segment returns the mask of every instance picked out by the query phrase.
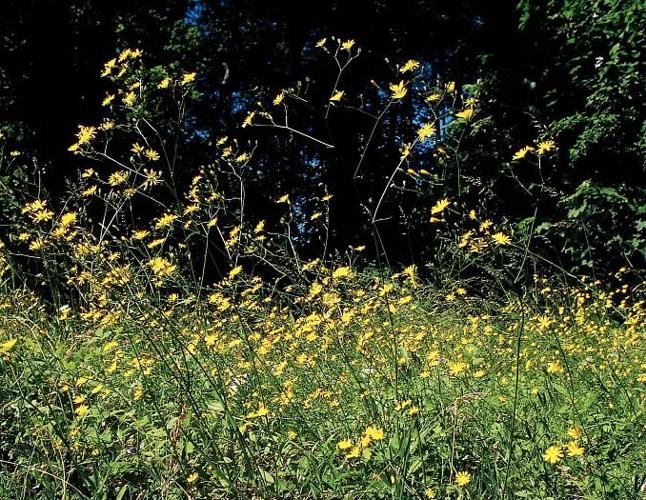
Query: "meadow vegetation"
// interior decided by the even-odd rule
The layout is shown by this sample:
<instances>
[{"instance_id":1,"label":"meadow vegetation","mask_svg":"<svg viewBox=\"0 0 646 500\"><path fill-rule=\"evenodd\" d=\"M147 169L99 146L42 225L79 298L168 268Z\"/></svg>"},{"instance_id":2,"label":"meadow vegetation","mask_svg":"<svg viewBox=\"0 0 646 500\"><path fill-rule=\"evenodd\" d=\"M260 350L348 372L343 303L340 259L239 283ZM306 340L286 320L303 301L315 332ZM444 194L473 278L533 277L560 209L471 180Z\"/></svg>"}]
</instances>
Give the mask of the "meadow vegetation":
<instances>
[{"instance_id":1,"label":"meadow vegetation","mask_svg":"<svg viewBox=\"0 0 646 500\"><path fill-rule=\"evenodd\" d=\"M640 272L627 266L603 277L574 275L535 251L533 222L517 227L489 219L478 207L449 196L430 199L422 217L434 227L435 260L411 266L364 259L365 245L379 245L379 225L395 208L397 190L414 190L423 196L443 178L416 165L416 155L434 155L445 168L456 167L458 186L470 181L460 177L458 153L463 133L479 111L476 87L422 78L417 60L401 61L391 81L374 85L384 113L409 98L427 107L427 121L415 124L415 134L397 144L401 154L380 196L368 209L375 239L342 252L327 248L330 204L335 194L322 185L307 207L287 194L271 201L284 209L279 220L266 220L246 211L245 173L253 167L257 144L221 136L213 163L189 172L173 156L197 73L145 66L141 50L125 49L102 68L109 86L102 104L107 112L101 123L80 126L70 152L88 161L64 197L50 198L11 137L2 137L3 213L10 229L0 235L0 495L4 498L555 498L635 498L646 477L645 306ZM288 121L292 107L311 104L305 87L281 89L249 111L241 127L293 135L325 146L324 140ZM345 70L361 54L354 40L321 39L314 48L337 63L338 77L321 114L352 99L340 84ZM506 169L529 192L541 186L526 186L514 170L519 165L542 174L558 147L549 137L541 137L515 152ZM177 122L162 125L151 122L151 108L175 105ZM321 246L319 254L302 255L304 226Z\"/></svg>"}]
</instances>

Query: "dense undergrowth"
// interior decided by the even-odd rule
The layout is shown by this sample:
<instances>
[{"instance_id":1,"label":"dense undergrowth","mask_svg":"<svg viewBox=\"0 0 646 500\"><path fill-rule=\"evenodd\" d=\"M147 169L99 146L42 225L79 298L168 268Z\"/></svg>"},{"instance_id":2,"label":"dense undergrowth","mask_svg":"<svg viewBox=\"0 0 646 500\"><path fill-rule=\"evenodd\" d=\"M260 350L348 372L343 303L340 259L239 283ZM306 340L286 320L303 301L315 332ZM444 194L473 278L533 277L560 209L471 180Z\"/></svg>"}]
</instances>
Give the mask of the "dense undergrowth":
<instances>
[{"instance_id":1,"label":"dense undergrowth","mask_svg":"<svg viewBox=\"0 0 646 500\"><path fill-rule=\"evenodd\" d=\"M252 166L254 147L225 136L217 141L218 159L182 179L162 130L151 125L147 112L159 92L170 92L178 104L177 128L184 124L183 110L196 74L162 75L139 66L141 52L128 50L105 65L104 73L118 87L102 101L111 113L99 126L82 126L70 151L89 161L65 199L48 199L39 183L20 173L3 182L7 231L0 244L0 497L15 498L630 498L637 495L646 474L644 333L646 321L639 274L625 267L603 281L574 276L532 250L533 223L523 231L487 219L479 208L445 197L433 200L424 216L435 228L436 259L420 268L363 263L363 244L335 254L327 248L328 202L335 193L315 193L316 211L309 213L287 194L274 201L286 209L280 221L255 219L245 212L244 171ZM417 152L440 155L445 169L459 143L454 138L476 113L477 97L457 94L455 83L435 84L428 92L429 118L401 148L401 159L369 215L376 232L398 178L414 179L420 192L441 178L409 164ZM246 117L243 127L263 126L317 140L273 116L260 105ZM557 146L547 138L520 150L513 159L540 168ZM321 257L304 259L298 252L305 224L321 241ZM353 43L334 40L340 76L357 55ZM413 83L403 80L389 84L386 109L406 96ZM271 106L306 99L293 88L272 97ZM18 172L18 151L3 156L3 163ZM406 79L418 63L409 60L397 70ZM326 109L345 98L335 85ZM208 266L224 269L218 279L210 280ZM452 120L454 129L439 132L437 127Z\"/></svg>"},{"instance_id":2,"label":"dense undergrowth","mask_svg":"<svg viewBox=\"0 0 646 500\"><path fill-rule=\"evenodd\" d=\"M539 280L534 293L504 304L487 304L464 295L450 302L415 281L413 270L386 277L354 274L345 267L330 271L316 268L321 277L307 290L294 290L289 299L273 296L264 283L237 275L209 303L192 296L131 296L109 307L56 318L31 295L4 297L0 330L2 334L2 471L0 485L3 497L139 498L143 497L314 498L443 498L447 496L492 498L507 494L519 498L631 498L644 464L644 308L625 294L625 287L606 294L595 283L565 292Z\"/></svg>"}]
</instances>

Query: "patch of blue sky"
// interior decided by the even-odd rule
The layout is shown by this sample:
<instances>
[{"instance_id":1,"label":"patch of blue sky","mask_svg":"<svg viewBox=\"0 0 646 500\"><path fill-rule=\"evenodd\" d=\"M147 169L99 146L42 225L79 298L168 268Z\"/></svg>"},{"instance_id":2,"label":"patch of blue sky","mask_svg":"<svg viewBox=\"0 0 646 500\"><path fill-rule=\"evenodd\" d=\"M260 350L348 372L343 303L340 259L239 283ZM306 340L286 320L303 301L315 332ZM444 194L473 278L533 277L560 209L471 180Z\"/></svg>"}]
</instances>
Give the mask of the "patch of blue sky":
<instances>
[{"instance_id":1,"label":"patch of blue sky","mask_svg":"<svg viewBox=\"0 0 646 500\"><path fill-rule=\"evenodd\" d=\"M205 8L202 0L193 0L188 7L186 13L184 17L184 23L188 25L195 26L201 26L201 17L203 13Z\"/></svg>"}]
</instances>

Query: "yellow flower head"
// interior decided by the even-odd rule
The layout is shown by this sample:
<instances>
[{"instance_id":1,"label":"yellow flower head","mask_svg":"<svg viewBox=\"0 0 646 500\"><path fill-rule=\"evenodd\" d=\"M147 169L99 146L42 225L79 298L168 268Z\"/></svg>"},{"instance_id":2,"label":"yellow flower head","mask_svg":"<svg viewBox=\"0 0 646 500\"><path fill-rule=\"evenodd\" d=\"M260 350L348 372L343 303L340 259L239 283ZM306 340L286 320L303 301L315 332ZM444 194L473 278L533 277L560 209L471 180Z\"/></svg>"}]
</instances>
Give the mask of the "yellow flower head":
<instances>
[{"instance_id":1,"label":"yellow flower head","mask_svg":"<svg viewBox=\"0 0 646 500\"><path fill-rule=\"evenodd\" d=\"M160 89L167 89L170 85L171 81L169 77L164 77L157 86Z\"/></svg>"},{"instance_id":2,"label":"yellow flower head","mask_svg":"<svg viewBox=\"0 0 646 500\"><path fill-rule=\"evenodd\" d=\"M14 347L18 340L14 338L7 341L1 344L0 345L0 354L4 354L6 353Z\"/></svg>"},{"instance_id":3,"label":"yellow flower head","mask_svg":"<svg viewBox=\"0 0 646 500\"><path fill-rule=\"evenodd\" d=\"M411 144L410 143L407 143L403 144L400 150L400 159L402 159L402 160L406 158L411 154L412 150L413 149Z\"/></svg>"},{"instance_id":4,"label":"yellow flower head","mask_svg":"<svg viewBox=\"0 0 646 500\"><path fill-rule=\"evenodd\" d=\"M543 141L538 144L538 149L537 151L539 155L542 155L548 152L552 151L557 148L556 147L555 142L552 140L546 140L548 141Z\"/></svg>"},{"instance_id":5,"label":"yellow flower head","mask_svg":"<svg viewBox=\"0 0 646 500\"><path fill-rule=\"evenodd\" d=\"M347 439L338 442L336 446L338 450L343 452L352 448L353 444L351 440Z\"/></svg>"},{"instance_id":6,"label":"yellow flower head","mask_svg":"<svg viewBox=\"0 0 646 500\"><path fill-rule=\"evenodd\" d=\"M512 160L519 160L525 158L527 154L535 150L532 146L525 146L519 150L513 155Z\"/></svg>"},{"instance_id":7,"label":"yellow flower head","mask_svg":"<svg viewBox=\"0 0 646 500\"><path fill-rule=\"evenodd\" d=\"M248 126L252 125L252 121L256 113L255 111L251 111L253 112L249 112L247 116L244 120L242 124L242 128L246 128Z\"/></svg>"},{"instance_id":8,"label":"yellow flower head","mask_svg":"<svg viewBox=\"0 0 646 500\"><path fill-rule=\"evenodd\" d=\"M103 71L100 75L104 77L110 75L117 63L117 59L113 58L105 63Z\"/></svg>"},{"instance_id":9,"label":"yellow flower head","mask_svg":"<svg viewBox=\"0 0 646 500\"><path fill-rule=\"evenodd\" d=\"M181 85L185 86L194 81L196 77L196 73L194 72L190 72L192 73L188 73L184 74L180 83Z\"/></svg>"},{"instance_id":10,"label":"yellow flower head","mask_svg":"<svg viewBox=\"0 0 646 500\"><path fill-rule=\"evenodd\" d=\"M473 108L468 108L456 113L456 117L462 119L466 121L470 120L474 113L474 112Z\"/></svg>"},{"instance_id":11,"label":"yellow flower head","mask_svg":"<svg viewBox=\"0 0 646 500\"><path fill-rule=\"evenodd\" d=\"M375 427L376 426L369 426L365 431L364 435L368 437L372 440L377 441L384 439L384 433L383 429Z\"/></svg>"},{"instance_id":12,"label":"yellow flower head","mask_svg":"<svg viewBox=\"0 0 646 500\"><path fill-rule=\"evenodd\" d=\"M582 431L580 427L574 427L570 428L567 433L568 436L576 440L580 438L582 434Z\"/></svg>"},{"instance_id":13,"label":"yellow flower head","mask_svg":"<svg viewBox=\"0 0 646 500\"><path fill-rule=\"evenodd\" d=\"M177 215L170 213L165 213L156 220L155 225L155 229L161 229L166 228L172 225L175 220L177 219Z\"/></svg>"},{"instance_id":14,"label":"yellow flower head","mask_svg":"<svg viewBox=\"0 0 646 500\"><path fill-rule=\"evenodd\" d=\"M242 266L237 266L233 268L232 268L229 273L229 278L231 279L233 278L242 272Z\"/></svg>"},{"instance_id":15,"label":"yellow flower head","mask_svg":"<svg viewBox=\"0 0 646 500\"><path fill-rule=\"evenodd\" d=\"M543 454L543 458L547 463L555 464L559 462L563 457L563 452L561 447L554 445L549 447Z\"/></svg>"},{"instance_id":16,"label":"yellow flower head","mask_svg":"<svg viewBox=\"0 0 646 500\"><path fill-rule=\"evenodd\" d=\"M334 279L339 279L347 277L350 277L352 274L350 267L344 266L345 267L340 267L335 270L332 275L333 280Z\"/></svg>"},{"instance_id":17,"label":"yellow flower head","mask_svg":"<svg viewBox=\"0 0 646 500\"><path fill-rule=\"evenodd\" d=\"M555 361L553 362L549 362L547 366L547 372L551 374L562 373L564 370L559 361Z\"/></svg>"},{"instance_id":18,"label":"yellow flower head","mask_svg":"<svg viewBox=\"0 0 646 500\"><path fill-rule=\"evenodd\" d=\"M584 448L580 446L579 445L576 441L572 441L566 444L566 449L568 456L574 457L579 456L583 456L584 452Z\"/></svg>"},{"instance_id":19,"label":"yellow flower head","mask_svg":"<svg viewBox=\"0 0 646 500\"><path fill-rule=\"evenodd\" d=\"M403 80L398 83L399 84L391 83L389 87L392 93L391 96L392 99L402 99L408 94L408 90L404 81Z\"/></svg>"},{"instance_id":20,"label":"yellow flower head","mask_svg":"<svg viewBox=\"0 0 646 500\"><path fill-rule=\"evenodd\" d=\"M122 101L126 106L131 107L134 105L137 96L136 96L135 92L131 91L125 95L122 99Z\"/></svg>"},{"instance_id":21,"label":"yellow flower head","mask_svg":"<svg viewBox=\"0 0 646 500\"><path fill-rule=\"evenodd\" d=\"M469 472L463 471L459 471L456 475L455 480L456 484L460 487L465 487L471 480L471 475Z\"/></svg>"},{"instance_id":22,"label":"yellow flower head","mask_svg":"<svg viewBox=\"0 0 646 500\"><path fill-rule=\"evenodd\" d=\"M96 135L96 128L91 126L78 125L79 130L76 135L78 140L78 144L81 145L89 143Z\"/></svg>"},{"instance_id":23,"label":"yellow flower head","mask_svg":"<svg viewBox=\"0 0 646 500\"><path fill-rule=\"evenodd\" d=\"M420 141L424 141L435 133L435 128L432 124L428 123L426 124L425 124L417 131L418 137Z\"/></svg>"},{"instance_id":24,"label":"yellow flower head","mask_svg":"<svg viewBox=\"0 0 646 500\"><path fill-rule=\"evenodd\" d=\"M498 232L494 234L493 233L492 238L496 244L502 246L511 244L511 240L508 236L501 232Z\"/></svg>"},{"instance_id":25,"label":"yellow flower head","mask_svg":"<svg viewBox=\"0 0 646 500\"><path fill-rule=\"evenodd\" d=\"M416 69L420 66L419 62L415 60L409 59L399 70L400 73L404 73L415 70Z\"/></svg>"},{"instance_id":26,"label":"yellow flower head","mask_svg":"<svg viewBox=\"0 0 646 500\"><path fill-rule=\"evenodd\" d=\"M87 405L83 404L79 406L73 411L80 417L81 417L85 416L88 413L89 409Z\"/></svg>"},{"instance_id":27,"label":"yellow flower head","mask_svg":"<svg viewBox=\"0 0 646 500\"><path fill-rule=\"evenodd\" d=\"M119 171L115 172L109 176L108 181L109 185L115 187L125 182L128 177L128 172L124 171Z\"/></svg>"},{"instance_id":28,"label":"yellow flower head","mask_svg":"<svg viewBox=\"0 0 646 500\"><path fill-rule=\"evenodd\" d=\"M157 161L160 159L160 155L155 150L151 149L147 149L145 152L145 156L149 158L149 159L153 161Z\"/></svg>"},{"instance_id":29,"label":"yellow flower head","mask_svg":"<svg viewBox=\"0 0 646 500\"><path fill-rule=\"evenodd\" d=\"M69 212L62 215L59 223L61 227L67 227L75 223L77 219L77 214L73 212Z\"/></svg>"},{"instance_id":30,"label":"yellow flower head","mask_svg":"<svg viewBox=\"0 0 646 500\"><path fill-rule=\"evenodd\" d=\"M156 257L148 261L148 265L156 276L161 277L168 276L174 272L177 266L172 264L167 260L161 257Z\"/></svg>"},{"instance_id":31,"label":"yellow flower head","mask_svg":"<svg viewBox=\"0 0 646 500\"><path fill-rule=\"evenodd\" d=\"M431 209L431 214L434 214L433 215L442 213L445 209L449 206L450 202L448 198L443 198L438 201Z\"/></svg>"}]
</instances>

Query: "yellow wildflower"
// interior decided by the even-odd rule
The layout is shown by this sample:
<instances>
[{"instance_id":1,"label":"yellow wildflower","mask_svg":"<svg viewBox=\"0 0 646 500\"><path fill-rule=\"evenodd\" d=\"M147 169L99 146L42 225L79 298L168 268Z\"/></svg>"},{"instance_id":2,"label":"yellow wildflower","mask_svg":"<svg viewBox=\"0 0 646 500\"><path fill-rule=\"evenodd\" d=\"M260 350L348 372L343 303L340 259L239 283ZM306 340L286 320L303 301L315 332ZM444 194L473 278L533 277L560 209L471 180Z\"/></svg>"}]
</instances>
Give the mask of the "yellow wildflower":
<instances>
[{"instance_id":1,"label":"yellow wildflower","mask_svg":"<svg viewBox=\"0 0 646 500\"><path fill-rule=\"evenodd\" d=\"M496 244L502 246L511 244L511 240L508 236L501 232L497 232L491 236L493 240L494 240Z\"/></svg>"},{"instance_id":2,"label":"yellow wildflower","mask_svg":"<svg viewBox=\"0 0 646 500\"><path fill-rule=\"evenodd\" d=\"M543 458L547 463L555 464L560 461L563 457L563 452L560 446L553 446L555 445L549 447L543 454Z\"/></svg>"},{"instance_id":3,"label":"yellow wildflower","mask_svg":"<svg viewBox=\"0 0 646 500\"><path fill-rule=\"evenodd\" d=\"M87 144L95 137L96 133L96 128L91 126L78 125L79 130L76 135L79 145Z\"/></svg>"},{"instance_id":4,"label":"yellow wildflower","mask_svg":"<svg viewBox=\"0 0 646 500\"><path fill-rule=\"evenodd\" d=\"M177 266L172 264L167 260L161 257L155 257L147 262L154 274L160 277L168 276L174 272Z\"/></svg>"},{"instance_id":5,"label":"yellow wildflower","mask_svg":"<svg viewBox=\"0 0 646 500\"><path fill-rule=\"evenodd\" d=\"M493 222L491 220L487 219L480 224L479 228L481 232L486 232L493 224Z\"/></svg>"},{"instance_id":6,"label":"yellow wildflower","mask_svg":"<svg viewBox=\"0 0 646 500\"><path fill-rule=\"evenodd\" d=\"M545 140L547 141L543 141L538 144L538 154L541 155L554 150L556 147L555 142L552 140Z\"/></svg>"},{"instance_id":7,"label":"yellow wildflower","mask_svg":"<svg viewBox=\"0 0 646 500\"><path fill-rule=\"evenodd\" d=\"M448 364L449 368L449 371L450 375L454 376L458 376L465 372L468 366L466 363L459 361L455 362L451 362Z\"/></svg>"},{"instance_id":8,"label":"yellow wildflower","mask_svg":"<svg viewBox=\"0 0 646 500\"><path fill-rule=\"evenodd\" d=\"M435 128L432 124L428 123L423 125L419 130L418 128L417 134L420 141L424 141L435 133Z\"/></svg>"},{"instance_id":9,"label":"yellow wildflower","mask_svg":"<svg viewBox=\"0 0 646 500\"><path fill-rule=\"evenodd\" d=\"M513 155L512 160L519 160L525 158L526 155L531 152L535 149L531 146L525 146L519 150Z\"/></svg>"},{"instance_id":10,"label":"yellow wildflower","mask_svg":"<svg viewBox=\"0 0 646 500\"><path fill-rule=\"evenodd\" d=\"M125 95L122 99L122 101L126 106L131 107L134 105L137 96L136 96L135 92L130 91L130 92Z\"/></svg>"},{"instance_id":11,"label":"yellow wildflower","mask_svg":"<svg viewBox=\"0 0 646 500\"><path fill-rule=\"evenodd\" d=\"M229 275L230 280L242 272L242 266L237 266L230 270Z\"/></svg>"},{"instance_id":12,"label":"yellow wildflower","mask_svg":"<svg viewBox=\"0 0 646 500\"><path fill-rule=\"evenodd\" d=\"M391 83L389 87L392 93L391 96L392 99L401 99L407 95L408 91L403 80L398 83L399 84Z\"/></svg>"},{"instance_id":13,"label":"yellow wildflower","mask_svg":"<svg viewBox=\"0 0 646 500\"><path fill-rule=\"evenodd\" d=\"M79 406L73 411L80 417L81 417L85 416L88 413L89 409L87 405L83 404Z\"/></svg>"},{"instance_id":14,"label":"yellow wildflower","mask_svg":"<svg viewBox=\"0 0 646 500\"><path fill-rule=\"evenodd\" d=\"M450 202L448 198L443 198L438 201L431 209L431 214L435 215L441 213L449 206Z\"/></svg>"},{"instance_id":15,"label":"yellow wildflower","mask_svg":"<svg viewBox=\"0 0 646 500\"><path fill-rule=\"evenodd\" d=\"M7 341L1 344L0 345L0 354L4 354L6 353L14 347L18 340L14 338Z\"/></svg>"},{"instance_id":16,"label":"yellow wildflower","mask_svg":"<svg viewBox=\"0 0 646 500\"><path fill-rule=\"evenodd\" d=\"M474 112L473 108L468 108L456 113L456 117L467 121L470 120L474 113Z\"/></svg>"},{"instance_id":17,"label":"yellow wildflower","mask_svg":"<svg viewBox=\"0 0 646 500\"><path fill-rule=\"evenodd\" d=\"M352 448L353 444L351 440L345 439L346 440L339 441L336 446L338 450L343 452Z\"/></svg>"},{"instance_id":18,"label":"yellow wildflower","mask_svg":"<svg viewBox=\"0 0 646 500\"><path fill-rule=\"evenodd\" d=\"M114 187L115 187L125 182L128 176L128 172L124 171L117 171L110 175L108 179L108 184Z\"/></svg>"},{"instance_id":19,"label":"yellow wildflower","mask_svg":"<svg viewBox=\"0 0 646 500\"><path fill-rule=\"evenodd\" d=\"M566 449L568 456L583 456L584 452L584 448L580 446L579 445L576 441L572 441L566 444Z\"/></svg>"},{"instance_id":20,"label":"yellow wildflower","mask_svg":"<svg viewBox=\"0 0 646 500\"><path fill-rule=\"evenodd\" d=\"M399 70L400 73L404 73L415 70L416 69L420 66L419 62L415 60L409 59Z\"/></svg>"},{"instance_id":21,"label":"yellow wildflower","mask_svg":"<svg viewBox=\"0 0 646 500\"><path fill-rule=\"evenodd\" d=\"M115 57L105 63L104 66L103 72L101 74L102 77L109 76L116 65L117 61Z\"/></svg>"},{"instance_id":22,"label":"yellow wildflower","mask_svg":"<svg viewBox=\"0 0 646 500\"><path fill-rule=\"evenodd\" d=\"M187 85L195 80L196 76L196 72L190 72L192 73L188 73L184 74L180 83L182 86Z\"/></svg>"},{"instance_id":23,"label":"yellow wildflower","mask_svg":"<svg viewBox=\"0 0 646 500\"><path fill-rule=\"evenodd\" d=\"M378 428L374 426L369 426L365 431L365 436L369 437L371 440L378 441L383 439L384 437L384 433L383 429Z\"/></svg>"},{"instance_id":24,"label":"yellow wildflower","mask_svg":"<svg viewBox=\"0 0 646 500\"><path fill-rule=\"evenodd\" d=\"M334 279L339 279L347 277L350 277L352 274L350 267L346 266L343 267L340 267L335 270L332 275L333 280Z\"/></svg>"},{"instance_id":25,"label":"yellow wildflower","mask_svg":"<svg viewBox=\"0 0 646 500\"><path fill-rule=\"evenodd\" d=\"M157 161L160 159L160 155L155 150L151 149L147 149L145 152L146 157L153 161Z\"/></svg>"},{"instance_id":26,"label":"yellow wildflower","mask_svg":"<svg viewBox=\"0 0 646 500\"><path fill-rule=\"evenodd\" d=\"M48 221L52 219L54 214L53 211L49 210L41 210L31 214L31 216L34 222L44 222Z\"/></svg>"},{"instance_id":27,"label":"yellow wildflower","mask_svg":"<svg viewBox=\"0 0 646 500\"><path fill-rule=\"evenodd\" d=\"M248 126L252 125L252 121L256 113L255 111L251 111L253 112L249 112L247 116L244 120L242 124L242 128L246 128Z\"/></svg>"},{"instance_id":28,"label":"yellow wildflower","mask_svg":"<svg viewBox=\"0 0 646 500\"><path fill-rule=\"evenodd\" d=\"M407 158L410 154L412 150L412 146L410 143L406 143L404 144L403 144L400 150L400 159L404 160L403 159Z\"/></svg>"},{"instance_id":29,"label":"yellow wildflower","mask_svg":"<svg viewBox=\"0 0 646 500\"><path fill-rule=\"evenodd\" d=\"M459 471L456 475L455 480L456 484L460 487L465 487L471 480L471 475L469 472L463 471Z\"/></svg>"},{"instance_id":30,"label":"yellow wildflower","mask_svg":"<svg viewBox=\"0 0 646 500\"><path fill-rule=\"evenodd\" d=\"M553 362L549 362L547 366L547 372L551 374L562 373L564 370L559 361L555 361Z\"/></svg>"},{"instance_id":31,"label":"yellow wildflower","mask_svg":"<svg viewBox=\"0 0 646 500\"><path fill-rule=\"evenodd\" d=\"M164 214L156 220L155 227L157 229L162 229L171 226L176 219L177 219L177 215L169 213L165 213L167 214Z\"/></svg>"},{"instance_id":32,"label":"yellow wildflower","mask_svg":"<svg viewBox=\"0 0 646 500\"><path fill-rule=\"evenodd\" d=\"M77 214L73 212L67 212L61 216L59 224L63 227L67 227L75 223L77 219Z\"/></svg>"},{"instance_id":33,"label":"yellow wildflower","mask_svg":"<svg viewBox=\"0 0 646 500\"><path fill-rule=\"evenodd\" d=\"M582 435L582 431L580 427L574 427L570 428L567 433L567 435L575 440L579 439Z\"/></svg>"},{"instance_id":34,"label":"yellow wildflower","mask_svg":"<svg viewBox=\"0 0 646 500\"><path fill-rule=\"evenodd\" d=\"M138 230L133 233L132 238L135 240L141 240L145 238L145 237L149 235L149 231L145 230Z\"/></svg>"}]
</instances>

